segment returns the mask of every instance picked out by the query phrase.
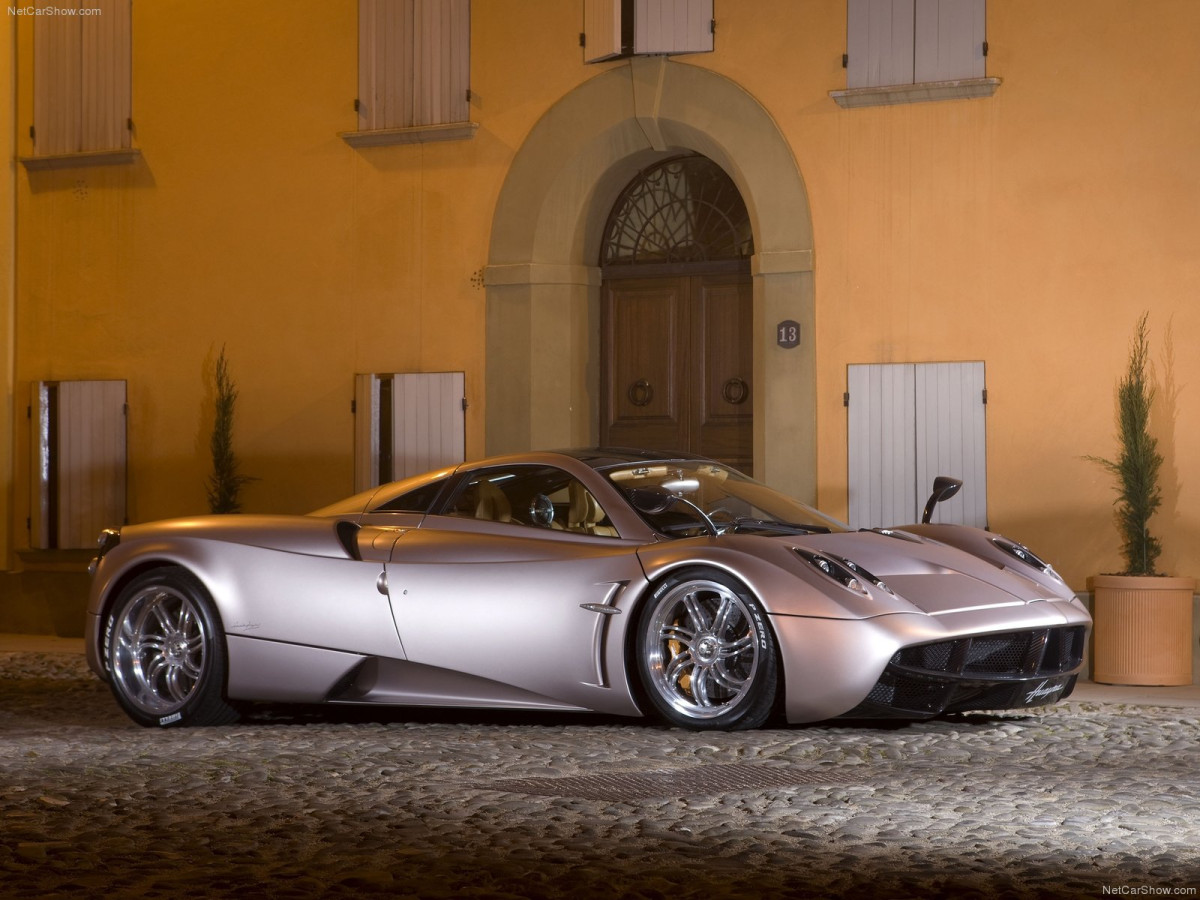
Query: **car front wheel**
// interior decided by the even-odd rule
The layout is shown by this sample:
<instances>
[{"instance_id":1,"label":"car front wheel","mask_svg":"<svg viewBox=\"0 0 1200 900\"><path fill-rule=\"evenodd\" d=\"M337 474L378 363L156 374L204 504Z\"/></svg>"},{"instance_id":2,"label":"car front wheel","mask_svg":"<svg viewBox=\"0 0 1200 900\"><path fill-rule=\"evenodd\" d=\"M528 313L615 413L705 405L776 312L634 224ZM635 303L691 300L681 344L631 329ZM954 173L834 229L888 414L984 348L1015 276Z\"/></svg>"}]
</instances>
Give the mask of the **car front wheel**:
<instances>
[{"instance_id":1,"label":"car front wheel","mask_svg":"<svg viewBox=\"0 0 1200 900\"><path fill-rule=\"evenodd\" d=\"M217 725L235 721L239 715L222 697L227 666L225 646L212 600L203 586L187 571L177 566L145 572L127 585L115 602L105 635L105 653L111 687L119 704L135 721L144 726Z\"/></svg>"},{"instance_id":2,"label":"car front wheel","mask_svg":"<svg viewBox=\"0 0 1200 900\"><path fill-rule=\"evenodd\" d=\"M643 608L638 625L636 652L640 678L651 706L670 724L696 729L746 729L761 726L772 710L777 689L776 647L762 607L743 585L723 573L695 568L671 576L659 584Z\"/></svg>"}]
</instances>

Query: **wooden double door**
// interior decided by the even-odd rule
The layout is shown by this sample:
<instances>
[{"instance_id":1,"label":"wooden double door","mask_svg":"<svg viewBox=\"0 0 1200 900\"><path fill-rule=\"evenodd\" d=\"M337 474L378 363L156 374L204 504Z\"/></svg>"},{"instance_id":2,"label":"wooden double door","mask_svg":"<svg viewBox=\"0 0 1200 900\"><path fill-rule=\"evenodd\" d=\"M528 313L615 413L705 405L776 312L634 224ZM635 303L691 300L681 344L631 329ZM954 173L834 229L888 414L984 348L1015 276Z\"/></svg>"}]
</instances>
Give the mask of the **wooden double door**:
<instances>
[{"instance_id":1,"label":"wooden double door","mask_svg":"<svg viewBox=\"0 0 1200 900\"><path fill-rule=\"evenodd\" d=\"M601 326L601 443L606 446L689 452L711 457L751 474L752 461L752 283L748 272L606 279L602 293Z\"/></svg>"}]
</instances>

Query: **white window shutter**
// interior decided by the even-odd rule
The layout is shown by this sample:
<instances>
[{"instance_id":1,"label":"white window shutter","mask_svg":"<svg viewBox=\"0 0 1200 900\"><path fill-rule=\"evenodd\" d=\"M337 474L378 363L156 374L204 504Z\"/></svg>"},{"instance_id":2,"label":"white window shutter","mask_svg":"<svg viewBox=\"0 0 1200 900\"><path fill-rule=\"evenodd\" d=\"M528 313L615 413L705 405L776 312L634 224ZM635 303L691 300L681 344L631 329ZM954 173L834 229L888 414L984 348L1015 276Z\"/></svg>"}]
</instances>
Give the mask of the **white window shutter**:
<instances>
[{"instance_id":1,"label":"white window shutter","mask_svg":"<svg viewBox=\"0 0 1200 900\"><path fill-rule=\"evenodd\" d=\"M359 130L366 131L463 122L469 119L470 49L470 0L359 0Z\"/></svg>"},{"instance_id":2,"label":"white window shutter","mask_svg":"<svg viewBox=\"0 0 1200 900\"><path fill-rule=\"evenodd\" d=\"M386 106L390 94L388 59L394 60L399 48L393 47L389 54L389 39L398 29L390 23L390 17L402 13L402 5L388 0L359 0L359 39L358 43L359 63L358 113L360 130L381 130L389 119Z\"/></svg>"},{"instance_id":3,"label":"white window shutter","mask_svg":"<svg viewBox=\"0 0 1200 900\"><path fill-rule=\"evenodd\" d=\"M34 384L33 399L35 481L38 495L31 523L33 545L42 548L92 548L101 529L122 525L126 517L126 381L100 381L41 382Z\"/></svg>"},{"instance_id":4,"label":"white window shutter","mask_svg":"<svg viewBox=\"0 0 1200 900\"><path fill-rule=\"evenodd\" d=\"M381 483L406 478L465 460L465 412L464 407L465 377L463 372L434 373L362 374L356 376L355 411L355 490L362 491Z\"/></svg>"},{"instance_id":5,"label":"white window shutter","mask_svg":"<svg viewBox=\"0 0 1200 900\"><path fill-rule=\"evenodd\" d=\"M400 479L464 461L465 451L464 372L399 374L393 376L392 398L393 408L392 424L393 478Z\"/></svg>"},{"instance_id":6,"label":"white window shutter","mask_svg":"<svg viewBox=\"0 0 1200 900\"><path fill-rule=\"evenodd\" d=\"M634 49L635 54L673 54L697 52L711 52L713 48L713 0L635 0Z\"/></svg>"},{"instance_id":7,"label":"white window shutter","mask_svg":"<svg viewBox=\"0 0 1200 900\"><path fill-rule=\"evenodd\" d=\"M593 63L620 56L622 52L621 25L621 0L584 0L584 63Z\"/></svg>"},{"instance_id":8,"label":"white window shutter","mask_svg":"<svg viewBox=\"0 0 1200 900\"><path fill-rule=\"evenodd\" d=\"M82 149L89 150L129 148L131 142L128 124L131 116L131 19L130 0L90 0L84 5L101 9L101 14L80 18L82 85L81 123Z\"/></svg>"},{"instance_id":9,"label":"white window shutter","mask_svg":"<svg viewBox=\"0 0 1200 900\"><path fill-rule=\"evenodd\" d=\"M128 124L131 116L131 23L130 0L89 0L85 3L49 2L38 2L38 9L55 6L78 10L81 6L100 10L100 15L38 15L34 22L34 141L37 156L129 148L131 140Z\"/></svg>"},{"instance_id":10,"label":"white window shutter","mask_svg":"<svg viewBox=\"0 0 1200 900\"><path fill-rule=\"evenodd\" d=\"M355 451L354 464L355 492L363 491L380 484L380 442L379 437L380 417L380 377L373 374L357 374L356 378L355 401Z\"/></svg>"},{"instance_id":11,"label":"white window shutter","mask_svg":"<svg viewBox=\"0 0 1200 900\"><path fill-rule=\"evenodd\" d=\"M415 0L416 35L413 50L415 78L412 125L424 125L466 122L470 116L467 94L469 88L470 0Z\"/></svg>"},{"instance_id":12,"label":"white window shutter","mask_svg":"<svg viewBox=\"0 0 1200 900\"><path fill-rule=\"evenodd\" d=\"M911 522L917 502L917 491L913 475L915 468L915 373L912 365L852 365L848 367L849 417L849 523L854 527L877 527Z\"/></svg>"},{"instance_id":13,"label":"white window shutter","mask_svg":"<svg viewBox=\"0 0 1200 900\"><path fill-rule=\"evenodd\" d=\"M848 366L848 522L854 527L882 527L918 522L937 474L961 478L965 485L956 497L938 505L933 520L986 527L986 428L984 400L984 364L980 362L948 363L855 365Z\"/></svg>"},{"instance_id":14,"label":"white window shutter","mask_svg":"<svg viewBox=\"0 0 1200 900\"><path fill-rule=\"evenodd\" d=\"M985 77L985 62L983 44L986 38L986 15L985 0L916 0L915 13L915 27L914 78L916 82L933 82Z\"/></svg>"},{"instance_id":15,"label":"white window shutter","mask_svg":"<svg viewBox=\"0 0 1200 900\"><path fill-rule=\"evenodd\" d=\"M986 428L984 399L984 363L978 362L922 364L916 367L916 431L917 487L927 495L937 474L961 478L965 484L957 496L938 505L933 520L986 527Z\"/></svg>"},{"instance_id":16,"label":"white window shutter","mask_svg":"<svg viewBox=\"0 0 1200 900\"><path fill-rule=\"evenodd\" d=\"M34 118L35 152L40 155L54 155L80 151L83 147L80 116L82 98L81 55L82 36L78 17L59 15L38 15L34 22ZM49 5L39 2L39 8Z\"/></svg>"},{"instance_id":17,"label":"white window shutter","mask_svg":"<svg viewBox=\"0 0 1200 900\"><path fill-rule=\"evenodd\" d=\"M912 83L914 79L913 55L914 51L914 11L913 0L847 0L847 86L853 88Z\"/></svg>"}]
</instances>

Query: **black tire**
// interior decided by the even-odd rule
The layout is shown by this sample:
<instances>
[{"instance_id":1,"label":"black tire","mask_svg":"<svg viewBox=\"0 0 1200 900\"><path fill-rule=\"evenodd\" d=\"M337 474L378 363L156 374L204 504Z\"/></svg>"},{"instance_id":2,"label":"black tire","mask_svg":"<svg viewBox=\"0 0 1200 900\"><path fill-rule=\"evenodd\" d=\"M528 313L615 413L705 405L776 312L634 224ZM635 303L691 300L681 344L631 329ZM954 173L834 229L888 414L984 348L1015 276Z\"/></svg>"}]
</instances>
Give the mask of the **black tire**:
<instances>
[{"instance_id":1,"label":"black tire","mask_svg":"<svg viewBox=\"0 0 1200 900\"><path fill-rule=\"evenodd\" d=\"M121 592L112 609L106 628L104 651L110 686L119 704L132 719L143 726L171 727L226 724L236 721L239 713L223 698L227 668L227 653L216 609L207 591L185 568L171 567L152 570L134 578Z\"/></svg>"},{"instance_id":2,"label":"black tire","mask_svg":"<svg viewBox=\"0 0 1200 900\"><path fill-rule=\"evenodd\" d=\"M726 574L709 569L691 568L671 575L658 584L640 612L637 623L636 664L640 681L650 706L669 724L697 730L739 730L759 727L766 721L774 706L778 682L776 642L761 606L745 586Z\"/></svg>"}]
</instances>

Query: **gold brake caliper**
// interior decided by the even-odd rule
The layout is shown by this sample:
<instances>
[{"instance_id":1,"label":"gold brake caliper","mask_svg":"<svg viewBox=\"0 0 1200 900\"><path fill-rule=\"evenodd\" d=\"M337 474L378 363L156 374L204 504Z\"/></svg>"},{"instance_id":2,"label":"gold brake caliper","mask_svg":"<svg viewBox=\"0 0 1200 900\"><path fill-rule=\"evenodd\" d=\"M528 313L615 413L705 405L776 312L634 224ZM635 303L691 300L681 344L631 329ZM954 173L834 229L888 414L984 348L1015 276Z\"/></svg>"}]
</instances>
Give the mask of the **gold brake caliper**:
<instances>
[{"instance_id":1,"label":"gold brake caliper","mask_svg":"<svg viewBox=\"0 0 1200 900\"><path fill-rule=\"evenodd\" d=\"M683 645L681 641L673 639L667 642L672 661L683 653ZM678 677L677 682L682 690L690 694L691 677L690 672L685 671ZM677 620L672 624L676 628L680 627L681 622Z\"/></svg>"}]
</instances>

